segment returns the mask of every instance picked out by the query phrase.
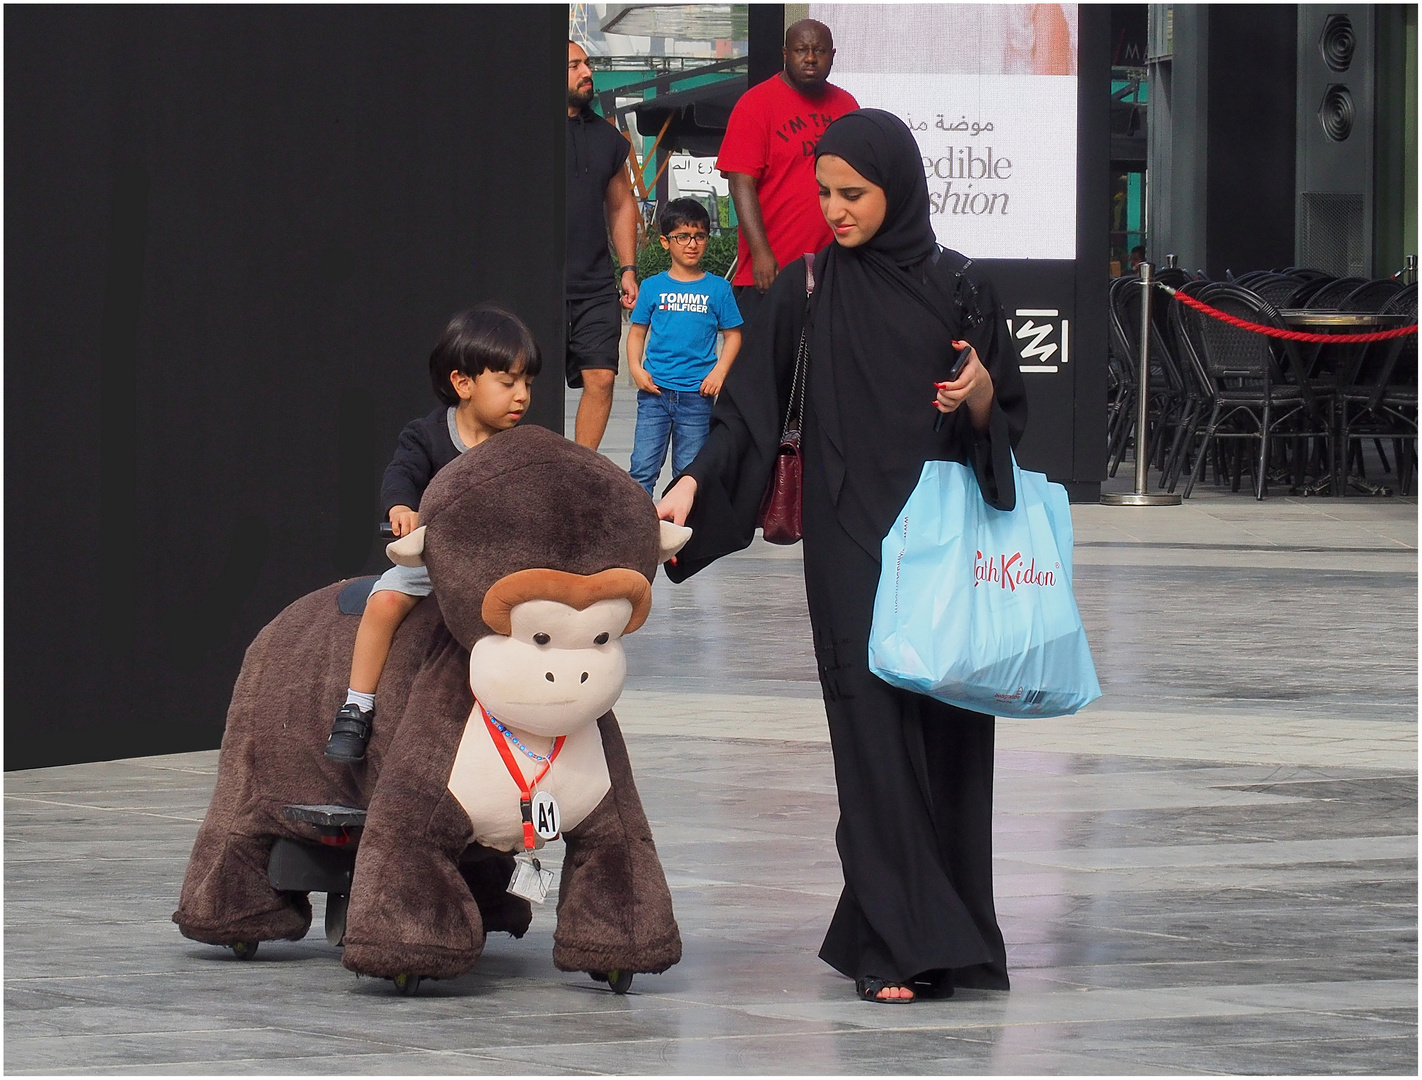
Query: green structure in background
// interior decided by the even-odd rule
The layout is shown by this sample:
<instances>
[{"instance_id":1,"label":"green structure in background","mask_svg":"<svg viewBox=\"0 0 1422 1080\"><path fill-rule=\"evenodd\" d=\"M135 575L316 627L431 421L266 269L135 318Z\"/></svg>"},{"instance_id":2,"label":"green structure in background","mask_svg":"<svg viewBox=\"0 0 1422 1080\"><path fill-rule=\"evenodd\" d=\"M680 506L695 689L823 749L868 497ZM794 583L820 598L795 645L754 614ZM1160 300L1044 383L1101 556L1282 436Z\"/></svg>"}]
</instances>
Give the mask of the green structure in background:
<instances>
[{"instance_id":1,"label":"green structure in background","mask_svg":"<svg viewBox=\"0 0 1422 1080\"><path fill-rule=\"evenodd\" d=\"M1130 251L1137 246L1147 247L1146 188L1144 133L1148 88L1143 69L1114 68L1112 83L1112 127L1113 157L1111 175L1110 244L1110 271L1113 277L1128 272Z\"/></svg>"}]
</instances>

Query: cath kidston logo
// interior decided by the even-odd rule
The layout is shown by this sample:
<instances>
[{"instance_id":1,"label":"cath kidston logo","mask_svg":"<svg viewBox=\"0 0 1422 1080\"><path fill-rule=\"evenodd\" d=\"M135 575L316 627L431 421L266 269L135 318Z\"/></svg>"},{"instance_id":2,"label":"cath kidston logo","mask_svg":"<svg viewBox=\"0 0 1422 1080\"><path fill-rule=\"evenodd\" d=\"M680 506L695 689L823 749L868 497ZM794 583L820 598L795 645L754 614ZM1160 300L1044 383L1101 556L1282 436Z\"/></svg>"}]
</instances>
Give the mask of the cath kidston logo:
<instances>
[{"instance_id":1,"label":"cath kidston logo","mask_svg":"<svg viewBox=\"0 0 1422 1080\"><path fill-rule=\"evenodd\" d=\"M1055 571L1060 569L1060 563L1054 563L1054 569L1037 569L1034 558L1024 563L1022 553L1003 554L986 558L981 551L976 551L974 570L974 586L997 583L1003 589L1015 592L1017 588L1025 586L1053 587L1057 584Z\"/></svg>"}]
</instances>

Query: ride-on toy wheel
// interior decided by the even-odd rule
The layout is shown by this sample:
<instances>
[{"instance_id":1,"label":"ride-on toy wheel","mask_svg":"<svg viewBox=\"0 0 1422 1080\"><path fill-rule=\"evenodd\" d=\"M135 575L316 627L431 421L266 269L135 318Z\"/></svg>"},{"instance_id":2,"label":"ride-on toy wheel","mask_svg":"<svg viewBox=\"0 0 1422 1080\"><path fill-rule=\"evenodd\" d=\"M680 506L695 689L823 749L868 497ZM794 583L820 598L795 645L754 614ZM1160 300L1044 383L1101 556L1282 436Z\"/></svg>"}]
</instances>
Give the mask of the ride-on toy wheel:
<instances>
[{"instance_id":1,"label":"ride-on toy wheel","mask_svg":"<svg viewBox=\"0 0 1422 1080\"><path fill-rule=\"evenodd\" d=\"M628 992L633 980L633 973L615 970L608 972L590 972L590 977L595 981L608 983L615 994L624 995Z\"/></svg>"},{"instance_id":2,"label":"ride-on toy wheel","mask_svg":"<svg viewBox=\"0 0 1422 1080\"><path fill-rule=\"evenodd\" d=\"M411 996L416 993L421 982L421 976L417 975L402 973L393 978L394 985L398 993L403 996Z\"/></svg>"},{"instance_id":3,"label":"ride-on toy wheel","mask_svg":"<svg viewBox=\"0 0 1422 1080\"><path fill-rule=\"evenodd\" d=\"M240 960L251 960L256 954L260 943L256 941L240 941L231 945L230 947L236 958Z\"/></svg>"}]
</instances>

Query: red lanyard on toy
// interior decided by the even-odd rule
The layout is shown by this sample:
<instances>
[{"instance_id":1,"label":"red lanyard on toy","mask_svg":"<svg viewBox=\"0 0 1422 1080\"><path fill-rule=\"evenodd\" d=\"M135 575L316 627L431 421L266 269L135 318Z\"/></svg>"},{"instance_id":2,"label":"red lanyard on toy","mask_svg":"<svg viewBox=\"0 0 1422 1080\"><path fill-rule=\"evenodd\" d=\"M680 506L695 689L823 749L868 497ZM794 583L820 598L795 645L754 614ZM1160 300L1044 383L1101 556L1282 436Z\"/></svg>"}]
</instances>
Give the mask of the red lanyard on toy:
<instances>
[{"instance_id":1,"label":"red lanyard on toy","mask_svg":"<svg viewBox=\"0 0 1422 1080\"><path fill-rule=\"evenodd\" d=\"M519 787L520 795L520 807L523 829L525 850L532 851L535 847L535 833L533 821L531 788L543 779L564 744L566 736L558 736L549 754L544 756L534 754L519 743L519 747L527 756L543 763L531 783L526 781L508 745L510 739L517 741L510 731L492 717L482 704L476 700L490 735L511 776Z\"/></svg>"}]
</instances>

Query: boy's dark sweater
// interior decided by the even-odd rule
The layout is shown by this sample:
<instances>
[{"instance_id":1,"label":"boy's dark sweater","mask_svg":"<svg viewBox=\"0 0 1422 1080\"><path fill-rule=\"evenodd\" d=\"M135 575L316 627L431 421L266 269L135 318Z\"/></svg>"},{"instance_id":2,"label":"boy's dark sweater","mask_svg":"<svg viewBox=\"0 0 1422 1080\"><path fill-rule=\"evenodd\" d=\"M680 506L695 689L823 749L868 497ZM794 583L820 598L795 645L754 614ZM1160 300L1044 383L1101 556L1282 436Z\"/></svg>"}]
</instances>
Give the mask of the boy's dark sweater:
<instances>
[{"instance_id":1,"label":"boy's dark sweater","mask_svg":"<svg viewBox=\"0 0 1422 1080\"><path fill-rule=\"evenodd\" d=\"M400 504L418 510L421 497L436 472L459 456L460 452L450 436L448 407L441 405L430 413L407 424L400 434L395 453L384 474L381 491L382 519L388 519L390 509Z\"/></svg>"}]
</instances>

